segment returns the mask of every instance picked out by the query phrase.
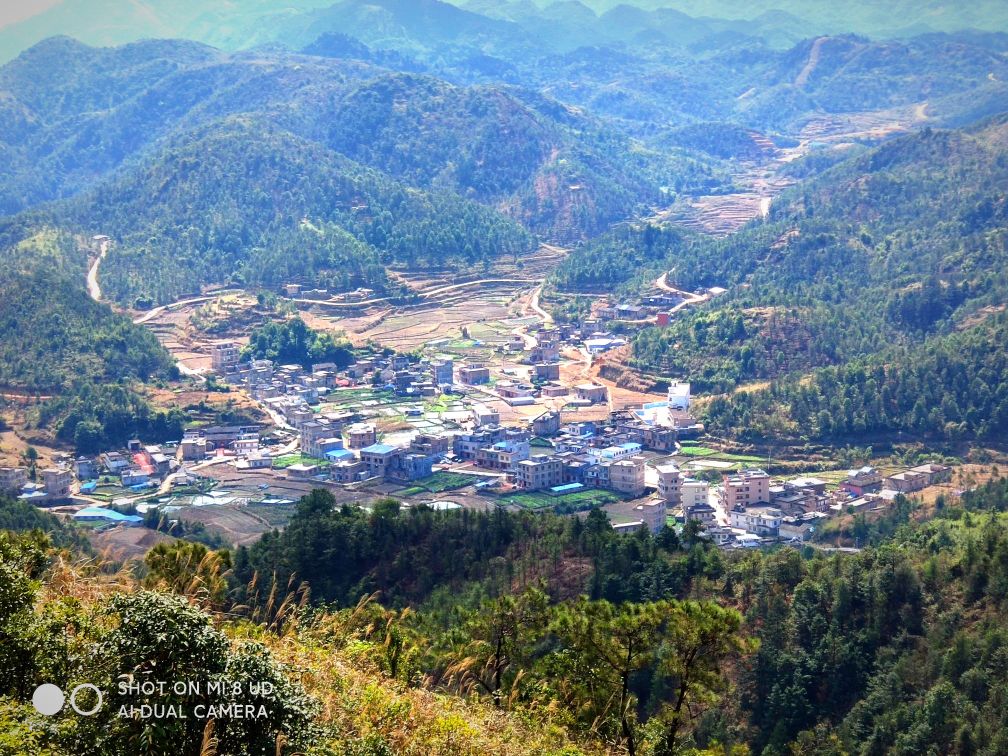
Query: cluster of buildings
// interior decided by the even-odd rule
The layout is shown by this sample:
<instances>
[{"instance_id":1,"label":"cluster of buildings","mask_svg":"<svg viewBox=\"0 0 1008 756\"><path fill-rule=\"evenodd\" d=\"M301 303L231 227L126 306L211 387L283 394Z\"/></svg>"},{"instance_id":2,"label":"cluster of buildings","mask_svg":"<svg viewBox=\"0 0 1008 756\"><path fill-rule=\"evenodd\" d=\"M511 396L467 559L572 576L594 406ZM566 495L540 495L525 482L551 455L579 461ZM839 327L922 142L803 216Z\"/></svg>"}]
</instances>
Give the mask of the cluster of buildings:
<instances>
[{"instance_id":1,"label":"cluster of buildings","mask_svg":"<svg viewBox=\"0 0 1008 756\"><path fill-rule=\"evenodd\" d=\"M295 282L291 282L281 285L281 291L286 297L294 299L308 299L322 301L330 301L351 303L356 302L363 302L372 298L375 294L374 289L360 287L352 291L339 293L332 293L327 289L308 286Z\"/></svg>"},{"instance_id":2,"label":"cluster of buildings","mask_svg":"<svg viewBox=\"0 0 1008 756\"><path fill-rule=\"evenodd\" d=\"M38 503L54 503L67 500L71 495L74 478L71 470L62 466L56 466L40 470L40 481L30 481L27 467L0 467L0 492L12 496Z\"/></svg>"},{"instance_id":3,"label":"cluster of buildings","mask_svg":"<svg viewBox=\"0 0 1008 756\"><path fill-rule=\"evenodd\" d=\"M875 467L867 466L849 471L837 490L828 493L826 481L813 477L800 477L775 484L764 470L749 469L723 477L719 498L727 517L727 523L717 523L714 507L700 503L696 506L689 506L684 499L683 512L685 518L698 520L706 526L706 532L720 544L728 546L753 546L770 540L804 541L810 537L824 519L846 513L877 513L885 510L896 495L916 492L926 487L951 480L951 469L944 465L929 463L884 477Z\"/></svg>"},{"instance_id":4,"label":"cluster of buildings","mask_svg":"<svg viewBox=\"0 0 1008 756\"><path fill-rule=\"evenodd\" d=\"M682 303L683 298L671 292L656 292L643 298L640 303L615 303L611 301L600 307L596 307L594 312L600 322L618 321L641 321L654 317L659 325L668 325L673 309Z\"/></svg>"},{"instance_id":5,"label":"cluster of buildings","mask_svg":"<svg viewBox=\"0 0 1008 756\"><path fill-rule=\"evenodd\" d=\"M29 480L28 469L21 467L0 467L0 492L41 504L57 503L69 500L77 491L79 481L79 492L86 494L96 488L100 477L112 478L124 488L139 492L156 485L179 467L173 454L166 454L158 445L144 445L138 440L131 440L126 449L105 452L97 456L81 456L74 459L67 458L58 464L40 471L36 481Z\"/></svg>"},{"instance_id":6,"label":"cluster of buildings","mask_svg":"<svg viewBox=\"0 0 1008 756\"><path fill-rule=\"evenodd\" d=\"M430 434L418 434L405 446L377 442L374 426L370 424L349 425L346 432L350 440L345 447L342 438L331 437L325 438L323 463L306 462L298 463L287 468L287 473L290 477L302 479L324 478L337 483L355 483L376 478L396 482L408 482L422 479L431 475L435 464L443 461L449 450L450 443L448 438ZM307 432L315 432L310 427Z\"/></svg>"},{"instance_id":7,"label":"cluster of buildings","mask_svg":"<svg viewBox=\"0 0 1008 756\"><path fill-rule=\"evenodd\" d=\"M405 396L433 397L455 384L455 369L453 360L449 357L417 361L405 354L377 355L358 360L343 370L333 363L317 363L308 371L298 364L276 365L271 361L263 359L241 362L241 348L233 342L214 343L211 348L211 367L225 382L245 388L256 398L264 401L281 398L286 401L274 404L283 405L298 398L308 405L317 404L332 389L358 385L378 385L394 389L397 394Z\"/></svg>"},{"instance_id":8,"label":"cluster of buildings","mask_svg":"<svg viewBox=\"0 0 1008 756\"><path fill-rule=\"evenodd\" d=\"M642 447L639 443L624 441L617 445L604 445L609 439L605 433L597 433L593 423L578 423L561 427L559 413L549 411L534 419L525 427L482 426L454 434L452 445L453 456L459 461L471 461L475 466L503 473L517 488L528 491L548 490L571 484L610 489L630 496L641 496L644 492L644 458L639 455ZM536 446L534 452L529 440L534 436L538 439L552 438L551 447Z\"/></svg>"}]
</instances>

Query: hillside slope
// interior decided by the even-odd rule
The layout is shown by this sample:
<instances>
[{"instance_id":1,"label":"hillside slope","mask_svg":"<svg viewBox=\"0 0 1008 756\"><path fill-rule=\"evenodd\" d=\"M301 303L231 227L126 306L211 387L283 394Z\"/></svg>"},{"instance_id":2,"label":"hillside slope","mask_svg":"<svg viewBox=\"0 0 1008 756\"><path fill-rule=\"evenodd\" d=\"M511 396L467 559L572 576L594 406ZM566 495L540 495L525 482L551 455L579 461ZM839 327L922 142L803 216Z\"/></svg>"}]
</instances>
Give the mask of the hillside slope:
<instances>
[{"instance_id":1,"label":"hillside slope","mask_svg":"<svg viewBox=\"0 0 1008 756\"><path fill-rule=\"evenodd\" d=\"M554 286L570 289L618 285L630 290L653 282L664 270L671 270L669 282L687 289L721 285L730 291L704 307L683 313L669 327L644 329L633 341L633 358L642 366L689 377L700 390L726 391L741 382L778 377L877 356L881 359L922 359L914 350L929 340L972 328L998 310L1008 298L1008 161L1008 116L1001 116L965 130L928 130L898 139L842 163L776 199L769 217L722 241L646 226L616 231L577 249L556 272ZM996 335L983 329L975 335L998 349ZM619 264L629 254L638 260L636 268ZM928 431L942 432L942 422L926 423ZM957 424L963 418L950 409L948 420ZM800 418L796 432L808 432L808 424ZM979 432L981 423L971 421L968 433ZM944 390L958 396L962 389L949 385Z\"/></svg>"},{"instance_id":2,"label":"hillside slope","mask_svg":"<svg viewBox=\"0 0 1008 756\"><path fill-rule=\"evenodd\" d=\"M76 195L131 164L152 158L166 143L175 143L209 124L238 116L287 132L383 172L405 184L429 191L450 191L508 213L537 232L559 239L594 233L657 198L685 167L681 160L639 150L629 140L590 117L540 95L504 87L465 88L426 76L391 72L360 61L279 54L225 54L191 42L149 41L112 49L96 49L62 38L46 40L0 70L0 106L15 126L0 137L0 157L10 169L0 184L0 211L15 212L48 200ZM712 184L717 178L691 168L696 185Z\"/></svg>"}]
</instances>

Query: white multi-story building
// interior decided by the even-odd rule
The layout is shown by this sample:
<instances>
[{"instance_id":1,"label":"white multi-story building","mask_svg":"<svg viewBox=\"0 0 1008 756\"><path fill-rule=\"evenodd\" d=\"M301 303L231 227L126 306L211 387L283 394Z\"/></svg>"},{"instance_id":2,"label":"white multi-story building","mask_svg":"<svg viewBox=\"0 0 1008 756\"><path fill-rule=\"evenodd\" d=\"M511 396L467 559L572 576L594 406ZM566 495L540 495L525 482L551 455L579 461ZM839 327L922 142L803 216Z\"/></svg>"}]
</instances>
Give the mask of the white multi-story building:
<instances>
[{"instance_id":1,"label":"white multi-story building","mask_svg":"<svg viewBox=\"0 0 1008 756\"><path fill-rule=\"evenodd\" d=\"M777 536L784 516L781 510L767 506L753 506L749 507L740 507L729 511L729 519L731 527L742 529L749 533L761 536Z\"/></svg>"},{"instance_id":2,"label":"white multi-story building","mask_svg":"<svg viewBox=\"0 0 1008 756\"><path fill-rule=\"evenodd\" d=\"M684 509L688 508L695 507L701 504L709 504L710 485L705 481L689 478L684 478L681 483L681 503Z\"/></svg>"},{"instance_id":3,"label":"white multi-story building","mask_svg":"<svg viewBox=\"0 0 1008 756\"><path fill-rule=\"evenodd\" d=\"M685 412L689 412L691 395L690 383L686 382L673 381L669 387L667 396L668 400L668 405L670 409L677 409Z\"/></svg>"},{"instance_id":4,"label":"white multi-story building","mask_svg":"<svg viewBox=\"0 0 1008 756\"><path fill-rule=\"evenodd\" d=\"M642 448L640 444L635 442L629 442L618 445L610 446L602 448L592 447L586 450L588 454L594 457L600 461L617 461L630 458L639 455Z\"/></svg>"}]
</instances>

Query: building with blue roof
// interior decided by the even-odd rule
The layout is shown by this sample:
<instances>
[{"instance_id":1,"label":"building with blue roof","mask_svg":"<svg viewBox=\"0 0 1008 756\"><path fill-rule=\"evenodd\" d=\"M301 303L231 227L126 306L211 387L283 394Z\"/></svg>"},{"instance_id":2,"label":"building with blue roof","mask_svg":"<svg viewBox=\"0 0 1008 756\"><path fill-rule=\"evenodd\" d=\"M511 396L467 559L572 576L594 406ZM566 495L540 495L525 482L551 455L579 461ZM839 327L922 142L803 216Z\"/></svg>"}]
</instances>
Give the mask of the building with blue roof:
<instances>
[{"instance_id":1,"label":"building with blue roof","mask_svg":"<svg viewBox=\"0 0 1008 756\"><path fill-rule=\"evenodd\" d=\"M552 487L551 486L550 492L557 495L564 495L576 492L585 488L584 483L574 482Z\"/></svg>"},{"instance_id":2,"label":"building with blue roof","mask_svg":"<svg viewBox=\"0 0 1008 756\"><path fill-rule=\"evenodd\" d=\"M386 454L397 450L398 447L382 443L375 443L360 450L362 454L366 453L373 454Z\"/></svg>"},{"instance_id":3,"label":"building with blue roof","mask_svg":"<svg viewBox=\"0 0 1008 756\"><path fill-rule=\"evenodd\" d=\"M591 448L587 450L588 454L600 460L613 461L617 461L629 458L640 454L642 446L638 443L633 442L629 442L618 445L601 448Z\"/></svg>"},{"instance_id":4,"label":"building with blue roof","mask_svg":"<svg viewBox=\"0 0 1008 756\"><path fill-rule=\"evenodd\" d=\"M328 461L335 462L354 459L356 455L351 451L347 449L336 449L325 452L325 456Z\"/></svg>"},{"instance_id":5,"label":"building with blue roof","mask_svg":"<svg viewBox=\"0 0 1008 756\"><path fill-rule=\"evenodd\" d=\"M381 443L376 443L360 449L360 459L365 464L369 477L379 476L384 478L396 461L396 458L405 452L402 448Z\"/></svg>"}]
</instances>

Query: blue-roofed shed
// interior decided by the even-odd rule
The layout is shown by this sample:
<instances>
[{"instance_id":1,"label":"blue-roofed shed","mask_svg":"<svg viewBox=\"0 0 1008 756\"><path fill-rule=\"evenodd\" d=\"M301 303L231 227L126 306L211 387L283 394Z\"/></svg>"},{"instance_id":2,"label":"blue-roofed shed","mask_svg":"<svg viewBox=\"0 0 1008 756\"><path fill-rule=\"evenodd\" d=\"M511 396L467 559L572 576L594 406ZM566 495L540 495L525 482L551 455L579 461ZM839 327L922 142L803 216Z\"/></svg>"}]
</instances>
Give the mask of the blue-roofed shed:
<instances>
[{"instance_id":1,"label":"blue-roofed shed","mask_svg":"<svg viewBox=\"0 0 1008 756\"><path fill-rule=\"evenodd\" d=\"M80 510L74 514L74 519L85 520L105 520L110 522L114 522L128 524L138 524L142 522L143 518L137 515L127 515L108 508L95 506L91 506Z\"/></svg>"},{"instance_id":2,"label":"blue-roofed shed","mask_svg":"<svg viewBox=\"0 0 1008 756\"><path fill-rule=\"evenodd\" d=\"M365 447L361 449L361 453L378 454L387 454L396 451L398 447L381 443L377 443L370 446Z\"/></svg>"},{"instance_id":3,"label":"blue-roofed shed","mask_svg":"<svg viewBox=\"0 0 1008 756\"><path fill-rule=\"evenodd\" d=\"M352 459L356 457L353 452L347 449L335 449L325 453L325 457L330 461L337 462L347 459Z\"/></svg>"},{"instance_id":4,"label":"blue-roofed shed","mask_svg":"<svg viewBox=\"0 0 1008 756\"><path fill-rule=\"evenodd\" d=\"M556 486L550 488L551 493L559 495L569 494L584 488L584 484L575 482L562 485Z\"/></svg>"}]
</instances>

